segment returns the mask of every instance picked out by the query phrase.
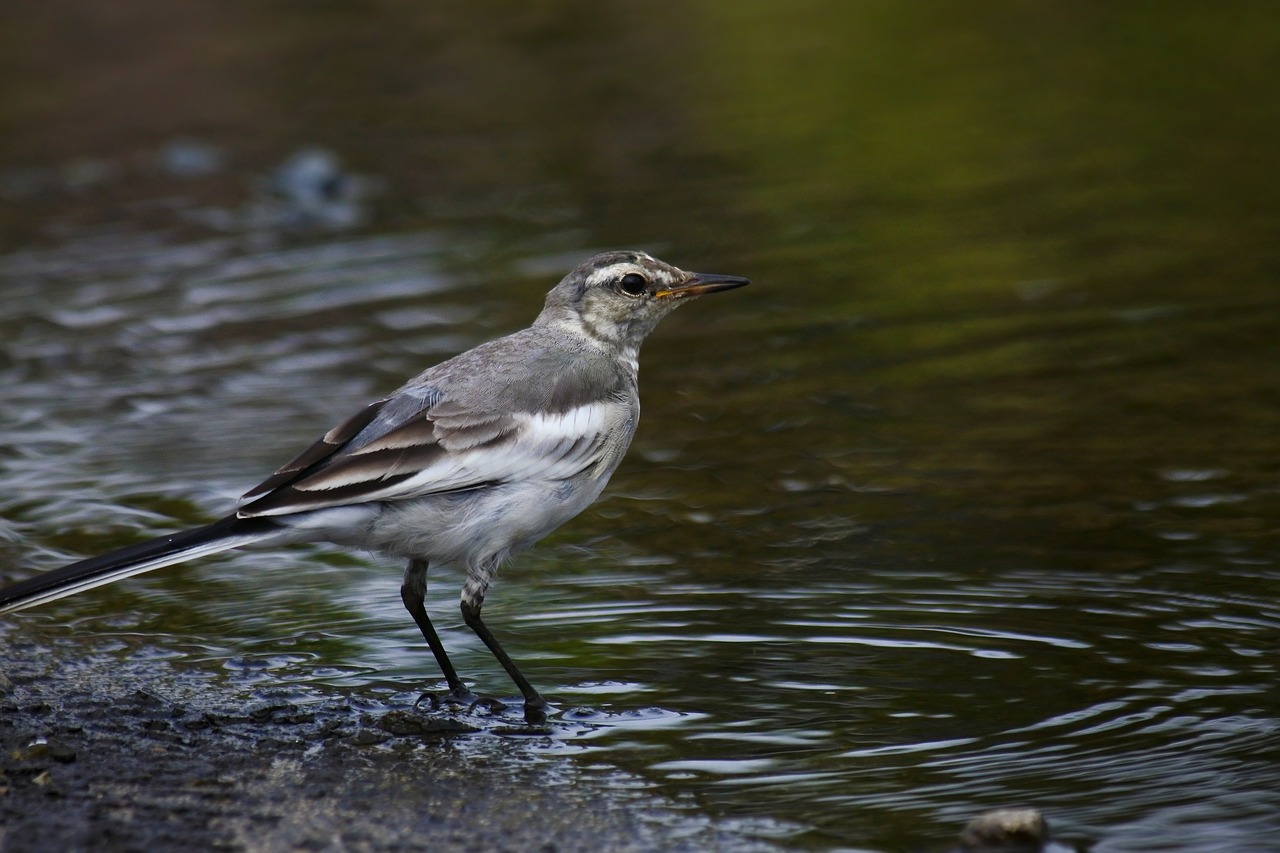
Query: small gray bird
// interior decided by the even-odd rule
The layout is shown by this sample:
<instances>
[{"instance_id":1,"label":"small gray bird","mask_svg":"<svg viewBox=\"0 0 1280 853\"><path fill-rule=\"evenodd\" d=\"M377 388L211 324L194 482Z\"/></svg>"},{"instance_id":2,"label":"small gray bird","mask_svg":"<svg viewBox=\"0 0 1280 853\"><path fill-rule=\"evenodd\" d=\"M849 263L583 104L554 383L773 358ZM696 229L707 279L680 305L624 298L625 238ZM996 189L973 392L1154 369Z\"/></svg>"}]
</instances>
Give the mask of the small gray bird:
<instances>
[{"instance_id":1,"label":"small gray bird","mask_svg":"<svg viewBox=\"0 0 1280 853\"><path fill-rule=\"evenodd\" d=\"M235 513L204 527L161 537L70 565L0 589L0 614L24 609L147 571L239 547L324 540L408 560L400 595L435 656L455 701L471 700L425 610L426 576L430 564L451 564L466 568L460 606L465 623L478 635L521 691L529 721L544 720L546 702L519 670L481 618L483 600L500 564L510 555L535 543L596 500L631 443L639 415L637 354L643 340L669 311L697 296L749 284L746 278L688 273L636 250L598 253L576 268L548 293L543 310L529 328L479 346L431 368L343 422L248 493Z\"/></svg>"}]
</instances>

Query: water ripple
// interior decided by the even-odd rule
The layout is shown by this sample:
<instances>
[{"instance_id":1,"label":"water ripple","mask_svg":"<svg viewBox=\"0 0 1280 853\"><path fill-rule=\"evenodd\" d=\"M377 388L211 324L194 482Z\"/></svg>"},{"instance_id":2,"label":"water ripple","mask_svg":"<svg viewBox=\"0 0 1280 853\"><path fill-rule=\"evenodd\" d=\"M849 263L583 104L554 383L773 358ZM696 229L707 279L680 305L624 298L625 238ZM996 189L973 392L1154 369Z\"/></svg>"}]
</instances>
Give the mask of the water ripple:
<instances>
[{"instance_id":1,"label":"water ripple","mask_svg":"<svg viewBox=\"0 0 1280 853\"><path fill-rule=\"evenodd\" d=\"M1170 825L1196 838L1196 820L1247 828L1280 812L1280 718L1275 709L1276 559L1256 526L1275 484L1244 484L1234 464L1150 462L1103 522L1091 511L1055 517L1060 530L1031 513L985 518L936 512L930 478L890 441L866 454L827 452L870 425L864 411L787 420L761 436L700 405L701 392L687 396L699 415L660 411L661 439L642 433L610 499L582 515L567 532L506 568L486 604L486 619L554 705L548 732L524 736L529 753L605 760L734 812L760 809L818 829L931 815L949 820L1013 801L1045 804L1077 832L1130 841L1146 829L1168 844ZM333 419L331 414L399 381L423 360L493 333L493 322L441 267L438 236L396 235L285 249L228 238L169 248L161 239L90 235L56 249L0 256L0 400L7 440L0 456L0 541L12 576L208 518ZM442 682L396 594L401 566L320 547L238 554L133 580L4 622L5 636L95 637L108 658L184 662L217 688L312 696L335 690L371 708L402 707ZM457 612L458 570L433 568L428 605L455 663L477 692L506 698L513 688ZM751 466L712 464L730 435ZM1042 511L1073 486L1051 479ZM778 439L803 430L803 455ZM875 484L902 465L898 488ZM1101 500L1089 491L1073 507Z\"/></svg>"}]
</instances>

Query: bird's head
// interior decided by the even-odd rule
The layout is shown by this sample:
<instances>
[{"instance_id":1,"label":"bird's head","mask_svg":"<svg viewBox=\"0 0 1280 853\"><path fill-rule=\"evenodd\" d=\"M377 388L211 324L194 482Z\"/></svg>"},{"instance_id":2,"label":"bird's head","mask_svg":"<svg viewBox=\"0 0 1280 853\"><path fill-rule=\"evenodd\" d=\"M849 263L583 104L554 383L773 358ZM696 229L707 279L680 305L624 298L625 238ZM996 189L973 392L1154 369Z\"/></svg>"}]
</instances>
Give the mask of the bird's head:
<instances>
[{"instance_id":1,"label":"bird's head","mask_svg":"<svg viewBox=\"0 0 1280 853\"><path fill-rule=\"evenodd\" d=\"M559 325L603 342L634 351L663 317L678 306L700 295L743 286L749 283L748 279L734 276L690 273L638 251L610 251L593 256L574 269L548 294L545 307L537 322Z\"/></svg>"}]
</instances>

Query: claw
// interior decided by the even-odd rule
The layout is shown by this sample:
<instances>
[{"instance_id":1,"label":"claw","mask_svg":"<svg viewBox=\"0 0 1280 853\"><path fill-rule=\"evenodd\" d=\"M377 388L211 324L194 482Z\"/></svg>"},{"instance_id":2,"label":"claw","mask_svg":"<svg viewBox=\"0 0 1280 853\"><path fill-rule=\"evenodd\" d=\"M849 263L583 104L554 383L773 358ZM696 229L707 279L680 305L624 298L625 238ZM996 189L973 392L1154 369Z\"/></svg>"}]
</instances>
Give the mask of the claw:
<instances>
[{"instance_id":1,"label":"claw","mask_svg":"<svg viewBox=\"0 0 1280 853\"><path fill-rule=\"evenodd\" d=\"M468 707L468 713L474 712L476 708L482 707L492 713L499 713L506 709L507 705L496 699L488 697L478 697L473 700Z\"/></svg>"},{"instance_id":2,"label":"claw","mask_svg":"<svg viewBox=\"0 0 1280 853\"><path fill-rule=\"evenodd\" d=\"M439 696L434 693L428 691L421 694L413 704L415 711L424 701L427 702L430 710L438 710L442 703L442 701Z\"/></svg>"}]
</instances>

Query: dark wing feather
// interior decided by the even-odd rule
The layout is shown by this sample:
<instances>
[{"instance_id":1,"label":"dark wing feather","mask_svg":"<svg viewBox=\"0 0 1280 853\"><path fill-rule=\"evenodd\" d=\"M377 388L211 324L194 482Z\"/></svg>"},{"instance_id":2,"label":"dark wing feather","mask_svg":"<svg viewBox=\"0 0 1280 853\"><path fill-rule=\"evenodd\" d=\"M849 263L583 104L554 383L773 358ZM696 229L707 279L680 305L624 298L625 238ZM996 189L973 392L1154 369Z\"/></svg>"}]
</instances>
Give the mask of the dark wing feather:
<instances>
[{"instance_id":1,"label":"dark wing feather","mask_svg":"<svg viewBox=\"0 0 1280 853\"><path fill-rule=\"evenodd\" d=\"M384 399L371 404L333 428L320 439L261 483L243 495L241 500L248 500L268 493L296 479L312 468L327 460L369 425L378 415L388 400Z\"/></svg>"}]
</instances>

